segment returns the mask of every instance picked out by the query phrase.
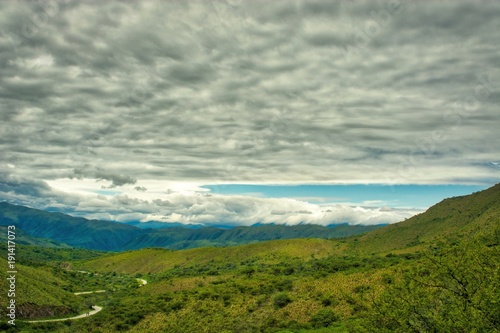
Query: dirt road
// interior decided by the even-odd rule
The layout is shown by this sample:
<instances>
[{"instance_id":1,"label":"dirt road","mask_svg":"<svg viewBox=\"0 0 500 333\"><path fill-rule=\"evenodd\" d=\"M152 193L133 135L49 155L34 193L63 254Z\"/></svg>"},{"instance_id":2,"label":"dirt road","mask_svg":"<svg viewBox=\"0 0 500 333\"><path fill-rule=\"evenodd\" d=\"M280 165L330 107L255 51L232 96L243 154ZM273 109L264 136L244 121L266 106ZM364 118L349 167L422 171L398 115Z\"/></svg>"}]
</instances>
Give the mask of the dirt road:
<instances>
[{"instance_id":1,"label":"dirt road","mask_svg":"<svg viewBox=\"0 0 500 333\"><path fill-rule=\"evenodd\" d=\"M53 322L57 321L74 320L84 318L95 314L101 311L104 308L94 305L96 306L92 306L93 310L89 312L73 317L68 318L52 319L43 320L25 321L28 322L32 323L45 322Z\"/></svg>"}]
</instances>

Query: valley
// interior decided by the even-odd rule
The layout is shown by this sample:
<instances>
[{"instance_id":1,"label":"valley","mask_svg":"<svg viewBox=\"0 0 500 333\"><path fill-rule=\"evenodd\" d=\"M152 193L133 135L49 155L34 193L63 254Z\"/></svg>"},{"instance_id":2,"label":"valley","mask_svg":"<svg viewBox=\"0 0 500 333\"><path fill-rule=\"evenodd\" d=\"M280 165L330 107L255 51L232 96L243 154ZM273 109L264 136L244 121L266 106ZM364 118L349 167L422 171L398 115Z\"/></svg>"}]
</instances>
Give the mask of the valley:
<instances>
[{"instance_id":1,"label":"valley","mask_svg":"<svg viewBox=\"0 0 500 333\"><path fill-rule=\"evenodd\" d=\"M262 241L235 246L194 248L183 250L156 248L111 252L72 248L67 245L22 234L18 248L19 272L16 328L2 323L3 332L138 332L274 332L278 333L329 332L425 332L432 330L439 332L463 331L498 332L500 320L498 299L500 295L500 184L489 189L466 196L447 199L421 214L402 222L357 235L336 239L303 238ZM100 312L75 320L64 320L89 311L91 305ZM1 304L7 302L6 295L0 295Z\"/></svg>"}]
</instances>

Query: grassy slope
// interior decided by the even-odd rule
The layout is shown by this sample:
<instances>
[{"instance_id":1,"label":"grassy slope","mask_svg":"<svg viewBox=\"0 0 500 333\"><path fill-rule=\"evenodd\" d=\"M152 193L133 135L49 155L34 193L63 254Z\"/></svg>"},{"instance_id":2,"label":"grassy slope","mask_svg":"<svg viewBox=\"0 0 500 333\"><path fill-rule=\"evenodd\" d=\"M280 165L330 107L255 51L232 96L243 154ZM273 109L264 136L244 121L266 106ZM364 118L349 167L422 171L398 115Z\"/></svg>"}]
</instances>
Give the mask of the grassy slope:
<instances>
[{"instance_id":1,"label":"grassy slope","mask_svg":"<svg viewBox=\"0 0 500 333\"><path fill-rule=\"evenodd\" d=\"M69 287L67 282L57 277L51 272L50 268L44 267L37 268L16 264L16 287L15 298L18 309L17 313L19 317L28 317L32 318L37 317L37 313L41 317L55 315L59 315L72 312L82 305L82 300L70 292L65 290ZM0 280L0 288L3 292L9 290L8 284L6 278ZM8 299L7 292L0 293L0 304L8 304ZM0 258L0 267L7 267L7 261Z\"/></svg>"},{"instance_id":2,"label":"grassy slope","mask_svg":"<svg viewBox=\"0 0 500 333\"><path fill-rule=\"evenodd\" d=\"M132 274L137 273L158 273L179 266L185 266L205 264L210 262L227 263L240 262L255 257L267 262L276 262L290 258L303 258L322 257L342 253L345 246L342 242L318 239L294 239L273 241L223 248L201 248L177 251L173 251L162 249L146 249L121 253L108 257L95 259L84 263L82 267L92 270L101 271L113 271Z\"/></svg>"},{"instance_id":3,"label":"grassy slope","mask_svg":"<svg viewBox=\"0 0 500 333\"><path fill-rule=\"evenodd\" d=\"M266 248L260 250L258 245L234 247L223 253L226 257L214 257L214 254L221 255L220 249L213 249L207 253L200 249L172 252L151 249L131 252L104 259L93 260L89 262L93 269L125 271L131 273L146 272L157 267L156 273L145 277L150 283L121 300L110 312L122 314L118 322L127 322L127 317L140 316L139 322L119 327L115 320L116 331L132 328L130 332L258 332L283 323L296 322L304 325L321 309L331 309L342 318L348 318L358 309L352 294L359 298L366 289L371 293L378 293L382 288L385 274L391 273L396 265L406 264L406 258L379 258L377 269L370 269L361 258L340 258L334 254L345 251L336 241L302 239L291 241L278 241L262 243ZM281 293L286 293L291 301L286 307L276 308L274 299ZM106 266L109 259L118 259L114 265ZM223 263L234 264L225 270ZM105 328L112 331L113 321ZM213 267L208 271L203 269L207 267ZM150 257L149 262L143 256ZM103 319L102 325L108 325Z\"/></svg>"},{"instance_id":4,"label":"grassy slope","mask_svg":"<svg viewBox=\"0 0 500 333\"><path fill-rule=\"evenodd\" d=\"M22 263L26 265L39 263L40 264L52 261L77 260L90 259L98 257L108 253L91 250L73 248L68 245L48 239L40 238L31 236L20 229L17 228L15 241L16 245L17 259ZM7 253L7 226L0 226L0 252Z\"/></svg>"},{"instance_id":5,"label":"grassy slope","mask_svg":"<svg viewBox=\"0 0 500 333\"><path fill-rule=\"evenodd\" d=\"M393 224L358 237L353 243L352 249L364 253L381 253L399 250L404 250L410 247L421 248L423 244L427 243L436 237L459 236L465 234L469 235L481 232L490 232L499 225L500 217L500 183L489 189L469 195L446 199L430 208L425 212L400 223Z\"/></svg>"},{"instance_id":6,"label":"grassy slope","mask_svg":"<svg viewBox=\"0 0 500 333\"><path fill-rule=\"evenodd\" d=\"M184 306L178 311L163 311L149 314L144 321L129 332L185 332L189 331L206 332L219 332L232 327L241 327L240 332L257 332L261 327L274 326L273 322L290 322L307 323L312 316L325 306L324 302L328 299L332 304L326 307L343 317L347 317L353 314L353 304L350 296L358 286L373 285L372 293L379 291L384 270L368 272L358 272L330 275L321 278L301 276L272 277L259 272L253 278L231 275L209 279L201 277L197 278L181 278L166 282L148 285L139 291L146 297L153 295L173 295L172 303L181 302ZM286 307L276 308L273 301L276 296L284 292L289 296L291 301ZM292 287L288 290L273 289L272 285L278 285L284 281L291 281ZM162 330L153 331L155 326Z\"/></svg>"}]
</instances>

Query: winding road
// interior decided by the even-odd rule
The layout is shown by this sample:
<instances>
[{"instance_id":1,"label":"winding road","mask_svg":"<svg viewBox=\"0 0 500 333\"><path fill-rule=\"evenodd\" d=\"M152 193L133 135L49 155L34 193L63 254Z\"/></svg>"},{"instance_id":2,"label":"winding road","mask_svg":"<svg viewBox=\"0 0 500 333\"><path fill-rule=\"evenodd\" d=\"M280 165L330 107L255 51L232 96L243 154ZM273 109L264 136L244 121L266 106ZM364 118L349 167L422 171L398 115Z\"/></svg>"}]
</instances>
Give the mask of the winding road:
<instances>
[{"instance_id":1,"label":"winding road","mask_svg":"<svg viewBox=\"0 0 500 333\"><path fill-rule=\"evenodd\" d=\"M25 321L31 323L48 322L52 322L70 320L74 320L83 318L94 315L95 314L101 311L103 308L99 306L95 305L91 307L93 308L93 310L89 312L73 317L56 319L37 320L27 321ZM75 295L79 295L97 293L102 293L106 291L104 290L99 290L95 291L74 292ZM147 281L146 280L137 278L136 280L142 285L140 286L146 285ZM77 271L82 273L86 273L88 272L82 271Z\"/></svg>"},{"instance_id":2,"label":"winding road","mask_svg":"<svg viewBox=\"0 0 500 333\"><path fill-rule=\"evenodd\" d=\"M47 322L54 322L59 321L72 320L84 318L95 314L101 311L103 308L99 306L94 305L93 307L92 305L93 310L87 313L79 315L74 317L67 318L53 319L41 320L25 321L30 323Z\"/></svg>"},{"instance_id":3,"label":"winding road","mask_svg":"<svg viewBox=\"0 0 500 333\"><path fill-rule=\"evenodd\" d=\"M102 293L106 291L104 290L99 290L95 291L91 291L79 292L75 292L74 295L90 294L95 293Z\"/></svg>"},{"instance_id":4,"label":"winding road","mask_svg":"<svg viewBox=\"0 0 500 333\"><path fill-rule=\"evenodd\" d=\"M52 322L70 320L74 320L83 318L94 315L95 314L101 311L103 308L99 306L93 304L92 308L93 310L83 314L74 317L64 318L54 319L38 320L24 321L27 322L31 323L48 322ZM95 291L75 292L74 295L90 294L95 293L102 293L106 291L104 290L99 290Z\"/></svg>"}]
</instances>

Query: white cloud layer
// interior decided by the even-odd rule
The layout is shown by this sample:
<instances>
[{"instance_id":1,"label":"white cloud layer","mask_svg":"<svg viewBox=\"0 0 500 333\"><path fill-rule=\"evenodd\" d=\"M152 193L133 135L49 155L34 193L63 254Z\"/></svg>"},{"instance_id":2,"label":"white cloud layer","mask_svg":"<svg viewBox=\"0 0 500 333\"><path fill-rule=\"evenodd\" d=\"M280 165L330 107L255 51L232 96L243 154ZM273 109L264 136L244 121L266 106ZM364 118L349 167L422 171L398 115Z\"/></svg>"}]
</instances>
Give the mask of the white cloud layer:
<instances>
[{"instance_id":1,"label":"white cloud layer","mask_svg":"<svg viewBox=\"0 0 500 333\"><path fill-rule=\"evenodd\" d=\"M295 199L283 198L264 198L242 195L225 195L215 194L191 184L183 183L171 183L157 184L157 190L143 192L137 191L131 186L125 186L118 191L100 190L99 185L89 179L79 181L71 180L53 181L50 186L46 183L30 183L26 180L10 178L1 178L3 186L0 190L0 199L7 199L12 202L43 209L59 210L75 216L82 216L94 219L113 220L122 222L133 221L143 221L177 222L185 224L218 225L251 225L257 223L271 223L291 225L304 224L315 224L324 225L344 223L369 225L398 222L422 211L417 209L402 209L372 206L368 207L350 204L314 204ZM172 186L168 191L162 186ZM381 204L368 202L364 204Z\"/></svg>"}]
</instances>

